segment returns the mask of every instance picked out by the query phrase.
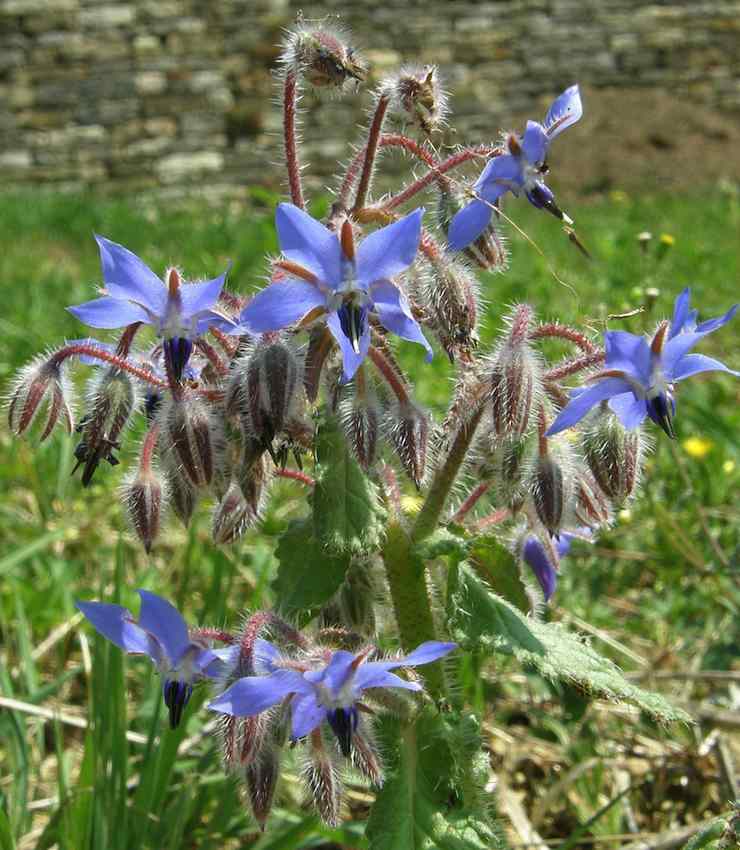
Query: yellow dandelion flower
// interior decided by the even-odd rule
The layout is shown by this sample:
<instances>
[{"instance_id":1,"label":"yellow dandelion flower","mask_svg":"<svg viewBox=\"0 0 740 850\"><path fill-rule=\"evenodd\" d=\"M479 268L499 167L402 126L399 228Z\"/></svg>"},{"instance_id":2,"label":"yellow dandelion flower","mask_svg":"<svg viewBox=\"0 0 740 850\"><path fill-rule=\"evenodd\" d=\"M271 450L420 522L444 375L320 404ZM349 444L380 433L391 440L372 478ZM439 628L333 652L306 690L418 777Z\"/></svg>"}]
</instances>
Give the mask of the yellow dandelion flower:
<instances>
[{"instance_id":1,"label":"yellow dandelion flower","mask_svg":"<svg viewBox=\"0 0 740 850\"><path fill-rule=\"evenodd\" d=\"M700 459L704 458L710 451L713 447L713 443L709 440L696 436L692 436L683 441L682 446L686 453L693 458Z\"/></svg>"}]
</instances>

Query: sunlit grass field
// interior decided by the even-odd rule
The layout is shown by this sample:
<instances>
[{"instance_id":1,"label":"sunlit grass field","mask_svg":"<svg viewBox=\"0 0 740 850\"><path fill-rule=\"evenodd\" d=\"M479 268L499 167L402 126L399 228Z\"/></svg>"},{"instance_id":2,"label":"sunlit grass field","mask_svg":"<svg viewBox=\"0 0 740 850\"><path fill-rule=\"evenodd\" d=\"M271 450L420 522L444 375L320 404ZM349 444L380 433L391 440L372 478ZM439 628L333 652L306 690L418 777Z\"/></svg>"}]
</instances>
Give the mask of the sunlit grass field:
<instances>
[{"instance_id":1,"label":"sunlit grass field","mask_svg":"<svg viewBox=\"0 0 740 850\"><path fill-rule=\"evenodd\" d=\"M42 447L12 439L4 423L0 433L0 849L61 847L71 850L364 847L362 824L372 792L358 783L349 794L355 825L333 831L321 826L302 802L295 766L289 765L264 836L250 817L235 780L222 775L212 718L198 709L207 693L196 691L181 728L171 733L162 716L159 678L144 660L126 659L81 624L73 606L75 598L116 599L137 611L136 587L148 588L174 601L192 622L235 625L243 611L270 604L274 544L288 517L304 509L305 494L290 482L280 482L263 523L230 549L211 544L209 505L202 503L188 531L173 522L148 557L126 528L115 490L136 452L135 431L123 449L121 467L101 469L88 490L72 477L74 438L57 434ZM573 547L548 615L579 630L645 686L660 690L698 718L697 727L661 729L628 710L603 705L507 664L489 668L482 680L461 669L461 686L485 717L484 736L499 783L501 814L519 805L541 837L563 846L623 847L647 834L693 826L727 810L736 791L727 763L740 762L739 570L740 384L730 376L711 374L680 385L676 442L653 430L657 448L648 461L641 494L593 546ZM739 295L740 200L736 194L714 190L692 197L631 198L619 193L575 210L579 235L594 258L589 262L571 245L554 219L516 202L506 207L530 241L510 229L511 270L484 280L485 318L481 345L491 342L509 305L527 300L547 319L640 332L671 313L674 297L688 284L702 319L721 314ZM230 288L245 293L262 285L265 253L277 250L267 196L217 210L207 205L101 200L89 196L25 195L0 199L0 286L0 383L6 388L15 370L40 350L87 333L63 307L92 298L100 273L93 231L127 245L158 272L175 262L189 278L214 277L231 261ZM429 367L413 345L398 350L420 398L441 419L452 373L442 352ZM739 320L704 341L701 350L740 370ZM636 237L644 230L653 234L644 251Z\"/></svg>"}]
</instances>

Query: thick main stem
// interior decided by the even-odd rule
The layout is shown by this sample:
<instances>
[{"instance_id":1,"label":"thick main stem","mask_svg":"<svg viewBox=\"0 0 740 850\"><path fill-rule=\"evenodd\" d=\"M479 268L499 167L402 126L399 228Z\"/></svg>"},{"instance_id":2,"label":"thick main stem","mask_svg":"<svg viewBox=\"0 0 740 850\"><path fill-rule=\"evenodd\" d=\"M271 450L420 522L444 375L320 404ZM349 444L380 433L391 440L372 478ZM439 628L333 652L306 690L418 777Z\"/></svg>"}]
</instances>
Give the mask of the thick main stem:
<instances>
[{"instance_id":1,"label":"thick main stem","mask_svg":"<svg viewBox=\"0 0 740 850\"><path fill-rule=\"evenodd\" d=\"M423 564L413 553L411 539L400 523L392 522L388 528L383 554L383 558L402 647L407 653L423 642L437 639ZM444 679L442 667L437 663L424 666L423 672L428 692L436 700L444 695Z\"/></svg>"}]
</instances>

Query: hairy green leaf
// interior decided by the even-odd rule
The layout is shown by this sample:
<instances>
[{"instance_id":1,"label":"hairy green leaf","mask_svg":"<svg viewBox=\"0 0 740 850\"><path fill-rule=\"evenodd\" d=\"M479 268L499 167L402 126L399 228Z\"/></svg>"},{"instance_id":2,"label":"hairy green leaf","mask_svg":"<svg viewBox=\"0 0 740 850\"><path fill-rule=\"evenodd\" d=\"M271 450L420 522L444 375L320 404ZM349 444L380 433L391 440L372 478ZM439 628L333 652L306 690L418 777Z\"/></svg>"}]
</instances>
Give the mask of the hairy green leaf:
<instances>
[{"instance_id":1,"label":"hairy green leaf","mask_svg":"<svg viewBox=\"0 0 740 850\"><path fill-rule=\"evenodd\" d=\"M318 427L316 441L316 482L312 496L314 529L316 537L326 549L336 553L362 553L377 549L381 541L383 529L383 513L379 504L377 488L367 477L351 455L336 419L324 420Z\"/></svg>"},{"instance_id":2,"label":"hairy green leaf","mask_svg":"<svg viewBox=\"0 0 740 850\"><path fill-rule=\"evenodd\" d=\"M468 565L464 564L451 575L448 605L448 622L452 637L465 647L491 652L498 651L512 654L525 665L533 667L546 678L574 684L590 694L616 701L629 701L658 720L664 722L672 721L691 722L689 715L673 706L659 694L642 690L631 683L614 663L601 655L583 639L556 623L547 624L525 616L507 601L493 593L486 583Z\"/></svg>"},{"instance_id":3,"label":"hairy green leaf","mask_svg":"<svg viewBox=\"0 0 740 850\"><path fill-rule=\"evenodd\" d=\"M350 563L350 554L328 553L314 534L314 527L310 520L305 519L292 522L281 536L276 549L276 556L279 562L278 572L272 586L276 599L276 606L284 616L295 619L301 627L306 624L340 587Z\"/></svg>"},{"instance_id":4,"label":"hairy green leaf","mask_svg":"<svg viewBox=\"0 0 740 850\"><path fill-rule=\"evenodd\" d=\"M496 593L525 613L529 612L532 606L517 560L508 548L491 535L487 535L475 539L470 546L469 560L479 574L489 583Z\"/></svg>"}]
</instances>

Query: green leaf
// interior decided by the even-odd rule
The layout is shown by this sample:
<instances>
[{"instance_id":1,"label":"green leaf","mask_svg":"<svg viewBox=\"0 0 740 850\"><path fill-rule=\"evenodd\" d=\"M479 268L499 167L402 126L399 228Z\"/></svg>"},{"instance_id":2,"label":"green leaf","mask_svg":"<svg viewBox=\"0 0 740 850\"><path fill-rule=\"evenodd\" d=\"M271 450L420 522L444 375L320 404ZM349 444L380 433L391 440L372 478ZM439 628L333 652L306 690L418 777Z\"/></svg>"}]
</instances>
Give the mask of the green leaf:
<instances>
[{"instance_id":1,"label":"green leaf","mask_svg":"<svg viewBox=\"0 0 740 850\"><path fill-rule=\"evenodd\" d=\"M350 563L350 554L329 554L314 535L314 527L310 520L305 519L292 522L281 536L275 553L279 563L277 576L272 585L276 600L276 606L284 616L297 620L299 627L305 625L331 597L339 589Z\"/></svg>"},{"instance_id":2,"label":"green leaf","mask_svg":"<svg viewBox=\"0 0 740 850\"><path fill-rule=\"evenodd\" d=\"M728 825L727 821L724 817L720 817L708 824L696 834L684 845L683 850L703 850L703 848L714 848Z\"/></svg>"},{"instance_id":3,"label":"green leaf","mask_svg":"<svg viewBox=\"0 0 740 850\"><path fill-rule=\"evenodd\" d=\"M512 654L521 662L536 669L540 674L552 680L575 684L589 694L618 702L629 701L661 722L678 721L692 723L689 715L673 706L659 694L642 690L631 683L614 663L597 652L583 639L556 623L547 624L525 616L507 601L493 593L483 580L468 565L464 564L451 574L448 596L448 625L453 638L466 648L492 652L498 651Z\"/></svg>"},{"instance_id":4,"label":"green leaf","mask_svg":"<svg viewBox=\"0 0 740 850\"><path fill-rule=\"evenodd\" d=\"M411 725L403 726L389 718L384 719L383 736L388 742L388 775L372 809L366 831L371 850L486 850L503 846L501 837L492 824L486 802L477 794L468 794L466 788L471 781L467 774L478 770L481 760L474 755L482 756L477 735L468 718L455 715L443 716L430 707ZM490 769L487 760L483 774L487 776Z\"/></svg>"},{"instance_id":5,"label":"green leaf","mask_svg":"<svg viewBox=\"0 0 740 850\"><path fill-rule=\"evenodd\" d=\"M521 574L519 563L510 551L492 535L485 535L474 540L470 547L469 560L476 570L491 586L499 595L525 613L529 612L532 607L531 601Z\"/></svg>"},{"instance_id":6,"label":"green leaf","mask_svg":"<svg viewBox=\"0 0 740 850\"><path fill-rule=\"evenodd\" d=\"M316 482L312 496L314 529L316 537L326 549L338 554L347 553L357 554L377 549L381 541L383 530L383 513L379 504L377 488L367 477L351 455L336 419L327 419L318 426L316 441Z\"/></svg>"},{"instance_id":7,"label":"green leaf","mask_svg":"<svg viewBox=\"0 0 740 850\"><path fill-rule=\"evenodd\" d=\"M415 545L414 549L416 555L425 561L433 560L440 557L448 556L459 562L467 557L469 549L469 543L462 537L455 534L444 528L438 530L423 541Z\"/></svg>"},{"instance_id":8,"label":"green leaf","mask_svg":"<svg viewBox=\"0 0 740 850\"><path fill-rule=\"evenodd\" d=\"M0 850L15 850L16 845L10 826L8 818L4 810L0 807Z\"/></svg>"}]
</instances>

